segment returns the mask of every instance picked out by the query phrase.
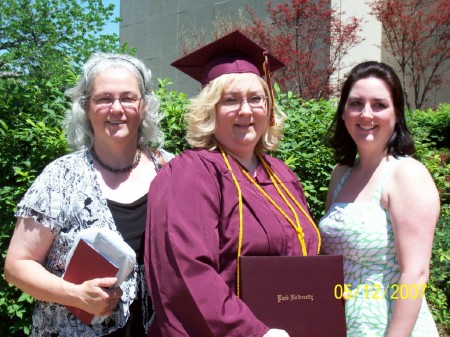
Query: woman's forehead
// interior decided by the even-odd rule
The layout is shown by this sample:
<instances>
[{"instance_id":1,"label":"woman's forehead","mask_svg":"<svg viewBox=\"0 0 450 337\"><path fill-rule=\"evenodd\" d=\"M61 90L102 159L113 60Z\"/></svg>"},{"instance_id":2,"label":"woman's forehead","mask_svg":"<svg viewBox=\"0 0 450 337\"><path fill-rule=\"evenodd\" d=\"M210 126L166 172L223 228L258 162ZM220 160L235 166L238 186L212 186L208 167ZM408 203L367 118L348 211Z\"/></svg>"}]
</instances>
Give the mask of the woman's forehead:
<instances>
[{"instance_id":1,"label":"woman's forehead","mask_svg":"<svg viewBox=\"0 0 450 337\"><path fill-rule=\"evenodd\" d=\"M241 73L237 74L233 74L230 76L230 80L224 88L224 92L235 92L256 91L263 91L264 93L264 88L259 77L255 74L251 73Z\"/></svg>"}]
</instances>

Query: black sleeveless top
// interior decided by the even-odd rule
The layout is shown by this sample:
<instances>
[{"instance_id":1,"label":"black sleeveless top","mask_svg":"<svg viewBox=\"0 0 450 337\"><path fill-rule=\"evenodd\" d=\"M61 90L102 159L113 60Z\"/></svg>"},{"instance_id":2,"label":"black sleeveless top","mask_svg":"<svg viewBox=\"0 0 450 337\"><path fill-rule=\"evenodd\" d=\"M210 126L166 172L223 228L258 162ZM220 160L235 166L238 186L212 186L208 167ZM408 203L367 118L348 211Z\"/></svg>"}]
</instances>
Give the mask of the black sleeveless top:
<instances>
[{"instance_id":1,"label":"black sleeveless top","mask_svg":"<svg viewBox=\"0 0 450 337\"><path fill-rule=\"evenodd\" d=\"M145 238L144 233L146 218L147 194L146 194L130 204L124 204L107 199L107 203L113 217L117 229L121 234L125 242L129 244L136 254L136 260L138 265L143 265L144 245ZM106 336L111 337L146 337L146 332L144 326L145 324L143 314L142 302L146 294L142 294L142 285L138 285L138 296L133 302L130 307L130 316L126 324L123 328L117 330ZM138 282L142 281L138 277Z\"/></svg>"},{"instance_id":2,"label":"black sleeveless top","mask_svg":"<svg viewBox=\"0 0 450 337\"><path fill-rule=\"evenodd\" d=\"M147 194L129 204L124 204L110 200L106 201L111 212L117 229L123 237L125 242L129 244L136 254L137 261L138 265L143 263L144 243L144 231L146 222L147 198Z\"/></svg>"},{"instance_id":3,"label":"black sleeveless top","mask_svg":"<svg viewBox=\"0 0 450 337\"><path fill-rule=\"evenodd\" d=\"M147 201L147 193L133 202L128 204L121 203L107 199L107 204L111 213L117 229L121 234L124 240L136 253L136 261L138 265L138 292L137 297L130 306L130 316L124 327L106 336L111 337L147 337L146 329L153 320L153 311L150 297L143 273L144 271L143 263L145 239L144 233L146 225ZM161 168L161 164L155 157L151 151L149 151L151 158L154 163L157 173Z\"/></svg>"}]
</instances>

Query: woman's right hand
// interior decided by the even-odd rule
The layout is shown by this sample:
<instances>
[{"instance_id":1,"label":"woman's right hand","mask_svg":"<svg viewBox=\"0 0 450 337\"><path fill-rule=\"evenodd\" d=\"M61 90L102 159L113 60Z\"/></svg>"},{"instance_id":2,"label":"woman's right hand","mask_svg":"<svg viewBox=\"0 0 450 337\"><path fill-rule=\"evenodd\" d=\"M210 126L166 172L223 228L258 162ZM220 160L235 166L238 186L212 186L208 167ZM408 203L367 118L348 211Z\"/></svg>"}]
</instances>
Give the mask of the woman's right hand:
<instances>
[{"instance_id":1,"label":"woman's right hand","mask_svg":"<svg viewBox=\"0 0 450 337\"><path fill-rule=\"evenodd\" d=\"M265 337L289 337L289 335L285 330L277 329L270 329L267 333L262 336Z\"/></svg>"},{"instance_id":2,"label":"woman's right hand","mask_svg":"<svg viewBox=\"0 0 450 337\"><path fill-rule=\"evenodd\" d=\"M92 314L99 316L106 316L110 315L122 296L122 291L120 287L110 288L117 282L117 278L100 278L86 281L79 286L81 304L80 307L84 310Z\"/></svg>"}]
</instances>

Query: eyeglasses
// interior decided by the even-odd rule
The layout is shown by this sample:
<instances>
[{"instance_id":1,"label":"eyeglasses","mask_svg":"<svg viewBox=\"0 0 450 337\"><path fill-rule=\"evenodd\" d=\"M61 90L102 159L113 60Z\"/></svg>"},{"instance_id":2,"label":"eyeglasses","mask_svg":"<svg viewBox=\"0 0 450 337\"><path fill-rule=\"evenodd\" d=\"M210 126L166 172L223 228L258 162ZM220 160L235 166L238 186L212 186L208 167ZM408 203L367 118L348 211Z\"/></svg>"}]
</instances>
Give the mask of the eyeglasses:
<instances>
[{"instance_id":1,"label":"eyeglasses","mask_svg":"<svg viewBox=\"0 0 450 337\"><path fill-rule=\"evenodd\" d=\"M105 95L106 96L101 96L89 97L95 104L101 108L108 108L112 106L116 100L118 100L122 107L125 108L130 108L135 107L135 103L141 100L144 97L129 96L117 97L117 98Z\"/></svg>"},{"instance_id":2,"label":"eyeglasses","mask_svg":"<svg viewBox=\"0 0 450 337\"><path fill-rule=\"evenodd\" d=\"M233 97L226 97L218 102L222 104L222 106L226 107L230 109L237 109L241 107L244 102L248 102L247 103L250 107L251 108L263 108L265 103L266 103L267 97L265 96L256 95L251 97L242 99Z\"/></svg>"}]
</instances>

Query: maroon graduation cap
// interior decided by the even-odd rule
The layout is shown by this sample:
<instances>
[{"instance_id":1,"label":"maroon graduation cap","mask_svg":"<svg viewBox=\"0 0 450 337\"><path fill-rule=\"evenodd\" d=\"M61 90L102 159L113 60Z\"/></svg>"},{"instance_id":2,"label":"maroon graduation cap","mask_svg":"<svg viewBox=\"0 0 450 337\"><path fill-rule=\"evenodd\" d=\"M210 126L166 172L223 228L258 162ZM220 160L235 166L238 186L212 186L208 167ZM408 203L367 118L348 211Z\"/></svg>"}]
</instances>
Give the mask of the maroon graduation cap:
<instances>
[{"instance_id":1,"label":"maroon graduation cap","mask_svg":"<svg viewBox=\"0 0 450 337\"><path fill-rule=\"evenodd\" d=\"M270 94L273 95L270 80L270 71L274 71L284 66L283 63L272 55L265 49L255 43L237 30L174 61L171 65L193 78L204 86L221 75L233 73L253 73L259 76L265 76L269 86Z\"/></svg>"}]
</instances>

